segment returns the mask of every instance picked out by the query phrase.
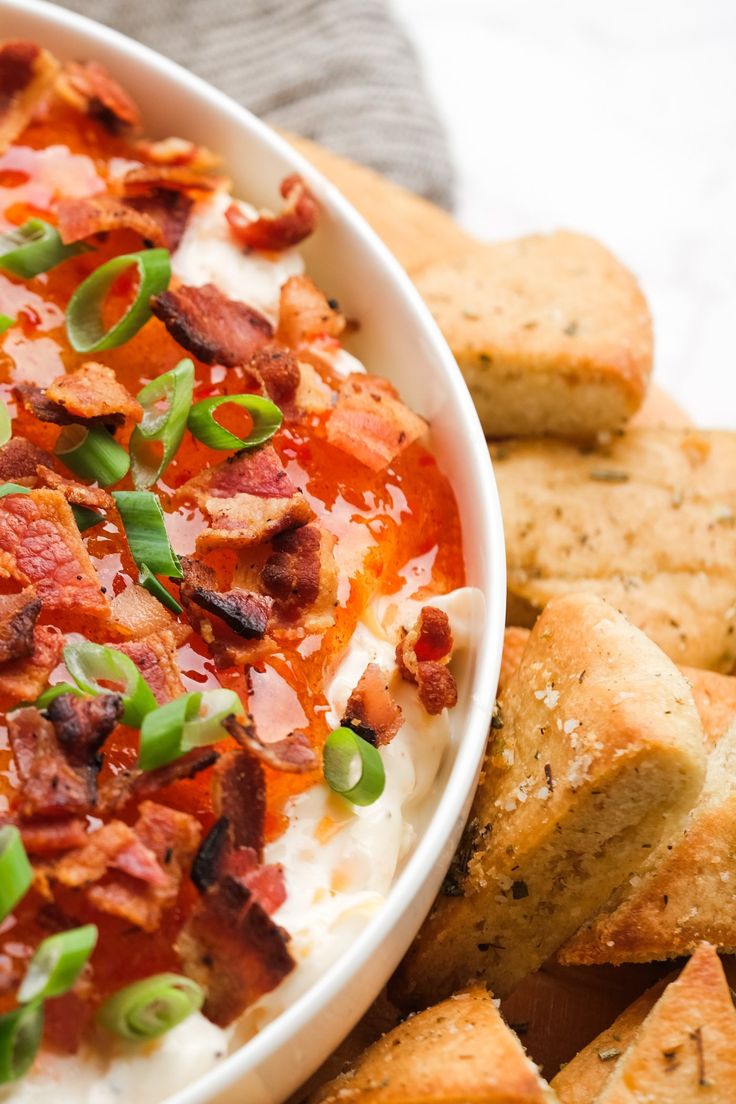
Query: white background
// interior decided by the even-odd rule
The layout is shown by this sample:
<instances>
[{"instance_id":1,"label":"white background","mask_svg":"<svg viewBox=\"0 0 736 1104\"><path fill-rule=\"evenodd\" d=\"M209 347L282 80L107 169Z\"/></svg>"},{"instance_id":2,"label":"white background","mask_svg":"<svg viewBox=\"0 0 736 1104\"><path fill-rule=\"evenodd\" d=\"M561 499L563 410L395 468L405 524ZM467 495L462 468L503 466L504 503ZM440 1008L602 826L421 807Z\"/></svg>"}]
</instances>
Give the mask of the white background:
<instances>
[{"instance_id":1,"label":"white background","mask_svg":"<svg viewBox=\"0 0 736 1104\"><path fill-rule=\"evenodd\" d=\"M464 226L483 238L496 239L566 226L598 237L638 274L655 319L655 376L703 426L736 427L736 2L732 0L391 0L418 49L431 94L448 130L457 174L457 215Z\"/></svg>"}]
</instances>

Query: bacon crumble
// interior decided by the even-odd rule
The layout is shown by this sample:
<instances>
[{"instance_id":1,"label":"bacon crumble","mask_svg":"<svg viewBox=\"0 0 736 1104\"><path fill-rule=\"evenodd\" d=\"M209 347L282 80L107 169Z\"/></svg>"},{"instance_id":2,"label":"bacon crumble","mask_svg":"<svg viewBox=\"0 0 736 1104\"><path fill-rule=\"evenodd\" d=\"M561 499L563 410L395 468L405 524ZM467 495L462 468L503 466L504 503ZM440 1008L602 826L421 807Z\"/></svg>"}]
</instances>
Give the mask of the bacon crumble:
<instances>
[{"instance_id":1,"label":"bacon crumble","mask_svg":"<svg viewBox=\"0 0 736 1104\"><path fill-rule=\"evenodd\" d=\"M91 61L82 63L70 62L65 65L57 81L57 91L69 104L102 124L111 134L118 134L137 128L140 124L140 113L138 107L129 95L99 62Z\"/></svg>"},{"instance_id":2,"label":"bacon crumble","mask_svg":"<svg viewBox=\"0 0 736 1104\"><path fill-rule=\"evenodd\" d=\"M18 796L18 809L22 816L61 817L86 812L96 805L96 777L98 767L96 763L72 766L61 748L52 722L32 706L15 711L8 719L8 738L22 786Z\"/></svg>"},{"instance_id":3,"label":"bacon crumble","mask_svg":"<svg viewBox=\"0 0 736 1104\"><path fill-rule=\"evenodd\" d=\"M31 486L35 481L38 465L48 466L53 465L55 459L49 453L39 448L26 438L20 437L13 437L4 445L0 447L0 481L5 482L9 481Z\"/></svg>"},{"instance_id":4,"label":"bacon crumble","mask_svg":"<svg viewBox=\"0 0 736 1104\"><path fill-rule=\"evenodd\" d=\"M370 375L352 374L345 380L338 396L337 404L327 421L327 440L374 471L382 471L406 448L427 431L427 423L401 402L395 389L387 380Z\"/></svg>"},{"instance_id":5,"label":"bacon crumble","mask_svg":"<svg viewBox=\"0 0 736 1104\"><path fill-rule=\"evenodd\" d=\"M223 725L232 737L244 748L263 763L275 770L293 773L305 773L315 769L318 765L318 758L307 733L295 729L287 738L276 741L263 741L259 736L252 717L248 717L245 723L241 723L233 715L223 720Z\"/></svg>"},{"instance_id":6,"label":"bacon crumble","mask_svg":"<svg viewBox=\"0 0 736 1104\"><path fill-rule=\"evenodd\" d=\"M273 552L266 561L261 574L264 590L275 599L275 612L286 621L298 620L306 631L324 631L334 624L337 601L338 575L334 554L335 536L315 522L296 530L278 535L272 542Z\"/></svg>"},{"instance_id":7,"label":"bacon crumble","mask_svg":"<svg viewBox=\"0 0 736 1104\"><path fill-rule=\"evenodd\" d=\"M59 694L48 706L46 712L54 727L57 739L68 761L74 766L83 766L95 763L98 753L105 741L122 717L124 709L122 695L115 693L106 693L95 697L83 698L71 693Z\"/></svg>"},{"instance_id":8,"label":"bacon crumble","mask_svg":"<svg viewBox=\"0 0 736 1104\"><path fill-rule=\"evenodd\" d=\"M12 660L21 659L33 655L35 644L35 628L42 605L34 587L28 587L17 594L0 595L0 665Z\"/></svg>"},{"instance_id":9,"label":"bacon crumble","mask_svg":"<svg viewBox=\"0 0 736 1104\"><path fill-rule=\"evenodd\" d=\"M30 656L5 662L0 669L0 707L4 709L13 708L19 701L32 701L39 695L48 683L49 676L60 660L64 641L63 635L56 627L48 625L36 625L33 634L33 651Z\"/></svg>"},{"instance_id":10,"label":"bacon crumble","mask_svg":"<svg viewBox=\"0 0 736 1104\"><path fill-rule=\"evenodd\" d=\"M446 666L452 656L453 640L449 619L444 611L432 606L426 606L421 609L416 623L397 645L396 658L399 671L403 679L417 684L419 699L428 714L437 715L445 708L453 708L457 701L457 687L453 676Z\"/></svg>"},{"instance_id":11,"label":"bacon crumble","mask_svg":"<svg viewBox=\"0 0 736 1104\"><path fill-rule=\"evenodd\" d=\"M279 310L279 319L276 335L277 339L295 351L313 338L320 336L339 337L345 327L345 320L343 316L310 278L302 275L290 276L281 288Z\"/></svg>"},{"instance_id":12,"label":"bacon crumble","mask_svg":"<svg viewBox=\"0 0 736 1104\"><path fill-rule=\"evenodd\" d=\"M88 426L122 426L128 417L137 422L143 417L143 410L140 404L118 381L113 370L106 366L95 362L87 362L77 370L56 378L45 390L32 383L18 383L15 388L26 408L39 420L59 425L78 424Z\"/></svg>"},{"instance_id":13,"label":"bacon crumble","mask_svg":"<svg viewBox=\"0 0 736 1104\"><path fill-rule=\"evenodd\" d=\"M230 367L247 364L258 350L272 338L273 330L269 321L256 310L239 301L228 299L214 284L205 284L199 287L182 286L163 292L151 300L151 308L154 315L162 321L176 342L206 364L218 363Z\"/></svg>"},{"instance_id":14,"label":"bacon crumble","mask_svg":"<svg viewBox=\"0 0 736 1104\"><path fill-rule=\"evenodd\" d=\"M391 742L403 724L402 711L390 694L387 673L377 663L369 663L348 700L341 724L349 728L375 746L379 747Z\"/></svg>"},{"instance_id":15,"label":"bacon crumble","mask_svg":"<svg viewBox=\"0 0 736 1104\"><path fill-rule=\"evenodd\" d=\"M300 174L290 174L280 184L280 193L286 202L279 216L263 214L254 220L249 220L237 204L231 204L226 211L226 217L232 236L244 249L266 251L282 251L298 244L314 231L319 217L319 206Z\"/></svg>"},{"instance_id":16,"label":"bacon crumble","mask_svg":"<svg viewBox=\"0 0 736 1104\"><path fill-rule=\"evenodd\" d=\"M58 71L58 64L49 52L30 42L14 40L0 44L0 153L4 151L24 129L31 119L44 94L50 89Z\"/></svg>"}]
</instances>

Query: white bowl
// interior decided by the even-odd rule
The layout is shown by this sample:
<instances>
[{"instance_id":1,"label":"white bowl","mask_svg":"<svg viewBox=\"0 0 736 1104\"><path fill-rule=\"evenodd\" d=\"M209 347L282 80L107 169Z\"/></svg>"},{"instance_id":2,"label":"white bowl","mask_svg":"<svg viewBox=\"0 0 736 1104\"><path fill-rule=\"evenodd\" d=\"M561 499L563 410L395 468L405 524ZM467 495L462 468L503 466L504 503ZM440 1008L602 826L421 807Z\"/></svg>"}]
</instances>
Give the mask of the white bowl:
<instances>
[{"instance_id":1,"label":"white bowl","mask_svg":"<svg viewBox=\"0 0 736 1104\"><path fill-rule=\"evenodd\" d=\"M463 527L467 580L484 594L486 611L478 609L477 638L460 684L460 701L453 713L453 743L438 780L436 809L391 890L386 903L351 946L307 992L259 1034L195 1083L169 1097L167 1104L241 1103L272 1104L288 1095L317 1068L368 1007L399 962L436 895L466 819L483 754L499 670L505 611L505 562L502 523L494 479L480 424L457 366L431 316L398 263L338 191L264 124L223 94L162 56L99 24L40 0L0 0L0 36L33 39L63 59L95 59L105 64L141 105L147 134L158 138L174 134L203 143L222 155L237 193L259 205L273 204L278 182L289 172L301 172L319 198L324 213L317 233L304 250L309 272L363 326L353 348L371 370L389 378L412 407L432 422L433 446L457 496Z\"/></svg>"}]
</instances>

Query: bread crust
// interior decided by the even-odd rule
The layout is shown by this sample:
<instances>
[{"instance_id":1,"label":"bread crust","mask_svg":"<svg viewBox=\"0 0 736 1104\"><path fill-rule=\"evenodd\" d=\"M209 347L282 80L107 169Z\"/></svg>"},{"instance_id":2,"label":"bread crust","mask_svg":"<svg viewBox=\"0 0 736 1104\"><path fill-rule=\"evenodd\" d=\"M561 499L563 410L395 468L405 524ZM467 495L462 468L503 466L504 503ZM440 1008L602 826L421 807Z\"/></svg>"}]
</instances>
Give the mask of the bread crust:
<instances>
[{"instance_id":1,"label":"bread crust","mask_svg":"<svg viewBox=\"0 0 736 1104\"><path fill-rule=\"evenodd\" d=\"M683 821L702 785L705 755L701 726L687 681L661 651L621 615L594 595L568 595L549 604L531 633L519 667L501 699L503 728L497 731L461 846L442 893L391 986L392 997L405 1005L427 1003L476 977L485 979L499 996L506 996L521 979L536 969L588 918L597 914L614 889L641 863L644 854Z\"/></svg>"},{"instance_id":2,"label":"bread crust","mask_svg":"<svg viewBox=\"0 0 736 1104\"><path fill-rule=\"evenodd\" d=\"M541 1078L516 1037L505 1024L485 988L478 987L457 994L442 1003L406 1020L367 1050L352 1070L331 1082L311 1098L310 1104L502 1104L551 1104L555 1096Z\"/></svg>"},{"instance_id":3,"label":"bread crust","mask_svg":"<svg viewBox=\"0 0 736 1104\"><path fill-rule=\"evenodd\" d=\"M510 616L525 625L556 595L587 590L606 599L643 630L678 663L730 673L736 661L736 487L732 474L736 467L736 434L723 431L634 429L593 450L570 443L540 439L507 441L491 447L505 524Z\"/></svg>"},{"instance_id":4,"label":"bread crust","mask_svg":"<svg viewBox=\"0 0 736 1104\"><path fill-rule=\"evenodd\" d=\"M653 343L651 319L645 298L632 274L599 242L580 234L564 231L472 247L454 259L446 259L424 269L414 278L456 357L473 396L484 430L490 436L549 434L580 436L620 428L642 404L651 372Z\"/></svg>"}]
</instances>

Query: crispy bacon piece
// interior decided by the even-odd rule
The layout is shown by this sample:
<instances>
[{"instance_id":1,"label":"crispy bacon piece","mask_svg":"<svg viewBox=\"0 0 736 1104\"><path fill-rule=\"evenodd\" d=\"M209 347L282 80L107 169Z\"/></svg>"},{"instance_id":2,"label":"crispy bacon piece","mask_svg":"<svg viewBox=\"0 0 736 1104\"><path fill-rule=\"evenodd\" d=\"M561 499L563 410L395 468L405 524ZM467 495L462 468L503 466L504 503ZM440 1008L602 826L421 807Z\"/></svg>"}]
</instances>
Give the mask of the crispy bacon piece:
<instances>
[{"instance_id":1,"label":"crispy bacon piece","mask_svg":"<svg viewBox=\"0 0 736 1104\"><path fill-rule=\"evenodd\" d=\"M51 466L54 461L51 455L33 444L24 437L12 438L4 445L0 447L0 482L15 482L25 485L32 486L36 479L38 465Z\"/></svg>"},{"instance_id":2,"label":"crispy bacon piece","mask_svg":"<svg viewBox=\"0 0 736 1104\"><path fill-rule=\"evenodd\" d=\"M213 468L206 469L179 488L176 494L176 500L193 499L210 519L210 526L197 536L197 551L224 546L247 546L261 543L280 533L306 524L313 516L311 508L291 481L272 446L266 445L258 449L241 452Z\"/></svg>"},{"instance_id":3,"label":"crispy bacon piece","mask_svg":"<svg viewBox=\"0 0 736 1104\"><path fill-rule=\"evenodd\" d=\"M41 486L60 491L69 503L95 509L112 509L115 505L114 500L110 494L102 488L79 483L75 481L64 477L44 465L37 465L37 481Z\"/></svg>"},{"instance_id":4,"label":"crispy bacon piece","mask_svg":"<svg viewBox=\"0 0 736 1104\"><path fill-rule=\"evenodd\" d=\"M298 350L302 344L319 335L326 335L337 338L345 328L345 320L342 314L334 308L324 294L310 278L302 275L290 276L281 288L278 325L276 334L277 340L282 342L293 350Z\"/></svg>"},{"instance_id":5,"label":"crispy bacon piece","mask_svg":"<svg viewBox=\"0 0 736 1104\"><path fill-rule=\"evenodd\" d=\"M30 121L36 108L42 97L51 86L58 71L58 64L51 54L31 42L12 40L0 44L0 152L4 151L25 128Z\"/></svg>"},{"instance_id":6,"label":"crispy bacon piece","mask_svg":"<svg viewBox=\"0 0 736 1104\"><path fill-rule=\"evenodd\" d=\"M162 188L153 188L149 194L126 198L110 195L60 199L57 212L59 233L65 244L84 240L98 234L121 230L129 230L138 234L147 242L173 250L177 247L183 235L194 201L184 193Z\"/></svg>"},{"instance_id":7,"label":"crispy bacon piece","mask_svg":"<svg viewBox=\"0 0 736 1104\"><path fill-rule=\"evenodd\" d=\"M7 661L0 669L0 708L7 709L12 708L20 701L35 700L48 683L49 676L60 660L64 641L62 633L53 626L36 625L33 635L33 654L25 658Z\"/></svg>"},{"instance_id":8,"label":"crispy bacon piece","mask_svg":"<svg viewBox=\"0 0 736 1104\"><path fill-rule=\"evenodd\" d=\"M188 814L148 801L141 805L138 819L132 828L120 820L113 820L88 836L84 846L66 854L50 871L50 877L68 888L83 889L89 902L101 911L127 920L145 931L155 931L160 925L163 912L175 903L183 873L188 867L199 843L201 832L198 821Z\"/></svg>"},{"instance_id":9,"label":"crispy bacon piece","mask_svg":"<svg viewBox=\"0 0 736 1104\"><path fill-rule=\"evenodd\" d=\"M337 601L338 573L334 556L335 536L315 522L296 530L278 535L273 542L273 552L264 565L261 578L264 590L276 600L275 610L284 621L298 621L309 632L323 631L334 624Z\"/></svg>"},{"instance_id":10,"label":"crispy bacon piece","mask_svg":"<svg viewBox=\"0 0 736 1104\"><path fill-rule=\"evenodd\" d=\"M301 378L300 366L294 354L284 346L275 343L264 346L256 352L248 365L248 371L254 374L271 400L285 412L293 408Z\"/></svg>"},{"instance_id":11,"label":"crispy bacon piece","mask_svg":"<svg viewBox=\"0 0 736 1104\"><path fill-rule=\"evenodd\" d=\"M238 588L220 592L214 571L204 563L190 557L183 557L181 561L184 576L180 583L181 602L192 623L210 648L218 666L255 662L273 649L273 642L266 636L273 602L271 598Z\"/></svg>"},{"instance_id":12,"label":"crispy bacon piece","mask_svg":"<svg viewBox=\"0 0 736 1104\"><path fill-rule=\"evenodd\" d=\"M401 402L395 389L387 380L368 375L354 374L347 377L340 391L336 407L328 418L326 430L328 441L376 472L384 470L403 450L427 431L427 423Z\"/></svg>"},{"instance_id":13,"label":"crispy bacon piece","mask_svg":"<svg viewBox=\"0 0 736 1104\"><path fill-rule=\"evenodd\" d=\"M155 316L162 321L173 338L183 347L206 364L220 363L228 367L247 364L258 349L271 339L273 332L270 322L257 311L243 303L229 299L213 284L205 284L200 287L183 286L166 291L151 300L151 308Z\"/></svg>"},{"instance_id":14,"label":"crispy bacon piece","mask_svg":"<svg viewBox=\"0 0 736 1104\"><path fill-rule=\"evenodd\" d=\"M140 113L138 107L129 95L99 62L91 61L82 63L70 62L65 65L57 82L57 92L72 106L98 121L112 134L119 134L137 128L140 123Z\"/></svg>"},{"instance_id":15,"label":"crispy bacon piece","mask_svg":"<svg viewBox=\"0 0 736 1104\"><path fill-rule=\"evenodd\" d=\"M228 877L210 889L197 906L180 932L175 945L185 973L204 987L207 996L203 1011L209 1019L220 1026L227 1026L248 1006L277 986L296 966L288 950L286 933L274 923L252 893L240 881Z\"/></svg>"},{"instance_id":16,"label":"crispy bacon piece","mask_svg":"<svg viewBox=\"0 0 736 1104\"><path fill-rule=\"evenodd\" d=\"M24 406L34 417L41 421L58 425L70 425L75 421L64 408L47 398L44 389L31 382L20 382L14 385L14 389Z\"/></svg>"},{"instance_id":17,"label":"crispy bacon piece","mask_svg":"<svg viewBox=\"0 0 736 1104\"><path fill-rule=\"evenodd\" d=\"M402 711L389 692L387 674L377 663L369 663L355 688L349 697L341 724L352 729L359 735L375 746L383 746L392 740L403 724Z\"/></svg>"},{"instance_id":18,"label":"crispy bacon piece","mask_svg":"<svg viewBox=\"0 0 736 1104\"><path fill-rule=\"evenodd\" d=\"M191 166L183 165L149 166L131 169L121 178L113 183L113 189L119 189L126 197L150 195L153 189L159 189L182 192L196 196L200 193L210 193L221 189L229 183L226 178L206 175Z\"/></svg>"},{"instance_id":19,"label":"crispy bacon piece","mask_svg":"<svg viewBox=\"0 0 736 1104\"><path fill-rule=\"evenodd\" d=\"M141 157L155 165L172 166L184 165L202 172L207 172L217 167L221 162L221 158L205 147L196 145L189 140L172 136L168 138L155 141L141 139L136 142L136 148Z\"/></svg>"},{"instance_id":20,"label":"crispy bacon piece","mask_svg":"<svg viewBox=\"0 0 736 1104\"><path fill-rule=\"evenodd\" d=\"M420 701L430 715L440 714L444 708L453 708L457 701L457 687L453 676L446 666L451 657L453 641L449 620L445 612L435 607L426 606L421 609L417 622L397 645L396 656L399 672L404 680L417 684Z\"/></svg>"},{"instance_id":21,"label":"crispy bacon piece","mask_svg":"<svg viewBox=\"0 0 736 1104\"><path fill-rule=\"evenodd\" d=\"M71 693L64 693L55 698L48 706L46 712L54 727L58 741L68 761L74 766L84 766L94 762L100 749L121 718L124 709L122 695L115 693L109 693L89 698L83 698Z\"/></svg>"},{"instance_id":22,"label":"crispy bacon piece","mask_svg":"<svg viewBox=\"0 0 736 1104\"><path fill-rule=\"evenodd\" d=\"M162 705L185 692L183 686L176 656L178 644L177 635L169 627L148 635L139 640L112 645L132 659L149 685L158 703Z\"/></svg>"},{"instance_id":23,"label":"crispy bacon piece","mask_svg":"<svg viewBox=\"0 0 736 1104\"><path fill-rule=\"evenodd\" d=\"M268 251L282 251L298 244L314 231L319 215L319 206L300 174L290 174L280 184L280 193L286 202L279 216L263 214L255 220L249 220L238 205L234 203L227 209L226 216L232 236L245 249Z\"/></svg>"},{"instance_id":24,"label":"crispy bacon piece","mask_svg":"<svg viewBox=\"0 0 736 1104\"><path fill-rule=\"evenodd\" d=\"M144 588L135 584L131 584L113 598L110 604L111 618L121 635L138 639L168 630L172 631L174 649L184 642L191 633L190 628L181 622Z\"/></svg>"},{"instance_id":25,"label":"crispy bacon piece","mask_svg":"<svg viewBox=\"0 0 736 1104\"><path fill-rule=\"evenodd\" d=\"M78 817L59 820L25 822L19 827L26 851L32 855L46 858L56 856L66 851L83 846L86 841L86 821Z\"/></svg>"},{"instance_id":26,"label":"crispy bacon piece","mask_svg":"<svg viewBox=\"0 0 736 1104\"><path fill-rule=\"evenodd\" d=\"M212 798L213 810L218 818L226 820L228 827L228 839L232 848L251 848L259 862L262 858L265 841L266 785L263 767L259 759L246 750L238 748L224 753L214 768L212 782Z\"/></svg>"},{"instance_id":27,"label":"crispy bacon piece","mask_svg":"<svg viewBox=\"0 0 736 1104\"><path fill-rule=\"evenodd\" d=\"M98 808L104 815L109 815L122 808L133 797L139 799L150 796L158 795L160 791L178 782L192 778L203 771L213 766L220 756L212 747L195 749L164 766L152 771L142 771L136 768L125 769L105 778L99 786L98 799Z\"/></svg>"},{"instance_id":28,"label":"crispy bacon piece","mask_svg":"<svg viewBox=\"0 0 736 1104\"><path fill-rule=\"evenodd\" d=\"M34 587L28 587L17 594L0 595L0 665L12 660L21 659L33 655L35 644L34 631L42 604Z\"/></svg>"},{"instance_id":29,"label":"crispy bacon piece","mask_svg":"<svg viewBox=\"0 0 736 1104\"><path fill-rule=\"evenodd\" d=\"M94 361L87 361L77 370L58 376L46 389L46 398L60 405L77 420L86 422L97 421L107 424L122 425L127 417L138 423L143 415L143 407L118 380L112 368Z\"/></svg>"},{"instance_id":30,"label":"crispy bacon piece","mask_svg":"<svg viewBox=\"0 0 736 1104\"><path fill-rule=\"evenodd\" d=\"M293 773L305 773L315 769L318 764L318 758L307 733L297 730L282 740L271 742L262 741L258 734L253 720L249 717L244 725L233 716L223 720L223 725L232 737L244 748L263 763L275 770Z\"/></svg>"},{"instance_id":31,"label":"crispy bacon piece","mask_svg":"<svg viewBox=\"0 0 736 1104\"><path fill-rule=\"evenodd\" d=\"M71 766L59 743L53 724L33 706L15 711L7 720L9 740L21 784L18 795L20 816L66 817L72 814L84 813L95 807L97 765Z\"/></svg>"},{"instance_id":32,"label":"crispy bacon piece","mask_svg":"<svg viewBox=\"0 0 736 1104\"><path fill-rule=\"evenodd\" d=\"M97 620L109 618L109 604L101 592L99 579L80 536L69 505L60 491L41 489L26 495L10 495L0 500L0 551L5 554L4 563L20 583L34 583L47 611L71 611Z\"/></svg>"}]
</instances>

